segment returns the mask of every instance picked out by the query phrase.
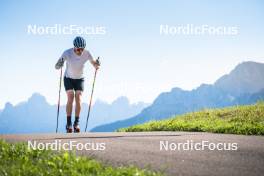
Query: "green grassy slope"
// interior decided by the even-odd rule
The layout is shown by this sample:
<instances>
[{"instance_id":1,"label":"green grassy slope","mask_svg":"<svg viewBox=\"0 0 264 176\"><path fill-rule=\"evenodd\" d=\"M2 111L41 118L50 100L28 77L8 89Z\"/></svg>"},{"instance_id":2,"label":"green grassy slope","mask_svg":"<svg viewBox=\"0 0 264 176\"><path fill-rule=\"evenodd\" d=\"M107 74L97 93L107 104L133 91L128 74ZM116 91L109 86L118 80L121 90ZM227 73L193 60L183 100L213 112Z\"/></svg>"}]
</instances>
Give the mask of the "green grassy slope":
<instances>
[{"instance_id":1,"label":"green grassy slope","mask_svg":"<svg viewBox=\"0 0 264 176\"><path fill-rule=\"evenodd\" d=\"M148 176L161 175L147 170L142 170L135 167L121 167L115 168L110 166L106 166L102 164L95 160L84 157L78 157L70 153L64 152L53 152L49 150L32 150L28 149L26 144L10 144L0 139L0 175L7 176L51 176L49 175L63 176L124 176L122 175L129 176Z\"/></svg>"},{"instance_id":2,"label":"green grassy slope","mask_svg":"<svg viewBox=\"0 0 264 176\"><path fill-rule=\"evenodd\" d=\"M202 132L225 133L233 134L256 135L264 135L264 102L259 102L253 105L240 106L236 106L219 109L207 109L197 112L188 113L183 115L179 115L165 120L157 121L153 121L146 123L129 127L127 128L119 129L118 131L132 132L141 131L191 131Z\"/></svg>"}]
</instances>

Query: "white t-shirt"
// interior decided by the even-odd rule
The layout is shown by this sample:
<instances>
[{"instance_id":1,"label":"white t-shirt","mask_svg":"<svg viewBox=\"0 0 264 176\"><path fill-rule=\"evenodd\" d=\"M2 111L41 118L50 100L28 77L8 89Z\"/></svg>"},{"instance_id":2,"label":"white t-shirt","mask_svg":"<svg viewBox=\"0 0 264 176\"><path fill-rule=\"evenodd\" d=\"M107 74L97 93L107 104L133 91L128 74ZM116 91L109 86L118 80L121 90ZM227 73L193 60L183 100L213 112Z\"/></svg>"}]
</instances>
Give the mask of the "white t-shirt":
<instances>
[{"instance_id":1,"label":"white t-shirt","mask_svg":"<svg viewBox=\"0 0 264 176\"><path fill-rule=\"evenodd\" d=\"M93 58L89 52L90 51L85 50L81 53L83 54L79 56L76 54L75 53L73 48L71 48L65 51L64 52L61 57L62 58L66 61L66 69L64 75L65 77L75 79L79 79L84 78L83 73L84 66L85 64L88 60L92 61L93 59Z\"/></svg>"}]
</instances>

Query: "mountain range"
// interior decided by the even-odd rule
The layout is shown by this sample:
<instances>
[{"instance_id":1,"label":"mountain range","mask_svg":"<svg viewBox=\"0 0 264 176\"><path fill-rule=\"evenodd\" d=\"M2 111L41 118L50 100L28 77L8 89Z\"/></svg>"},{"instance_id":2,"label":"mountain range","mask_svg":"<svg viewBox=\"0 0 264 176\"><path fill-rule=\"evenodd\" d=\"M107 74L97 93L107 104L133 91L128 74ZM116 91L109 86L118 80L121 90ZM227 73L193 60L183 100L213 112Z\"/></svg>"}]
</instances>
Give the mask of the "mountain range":
<instances>
[{"instance_id":1,"label":"mountain range","mask_svg":"<svg viewBox=\"0 0 264 176\"><path fill-rule=\"evenodd\" d=\"M34 93L27 101L17 104L19 105L14 106L10 103L6 103L4 109L0 113L0 133L43 133L54 132L56 127L56 121L57 105L51 105L46 101L45 97L38 93ZM123 96L118 98L110 104L100 100L97 100L92 107L89 120L88 130L98 125L106 123L110 123L117 120L121 120L137 114L145 107L149 104L141 102L134 104L130 104L128 98ZM66 121L65 106L61 106L60 112L59 123L59 132L65 132L65 125ZM80 122L81 129L84 129L88 110L88 105L84 103L82 107ZM74 119L72 116L72 122Z\"/></svg>"},{"instance_id":2,"label":"mountain range","mask_svg":"<svg viewBox=\"0 0 264 176\"><path fill-rule=\"evenodd\" d=\"M168 118L175 115L196 111L206 108L214 108L245 104L251 104L264 99L264 64L250 61L238 64L229 74L224 75L217 80L216 80L214 84L202 84L197 88L190 91L184 90L180 88L174 88L169 92L163 92L156 98L152 104L144 109L137 115L124 120L121 120L116 122L98 126L92 129L91 131L103 132L108 131L114 131L120 128L142 123L152 120L158 120Z\"/></svg>"}]
</instances>

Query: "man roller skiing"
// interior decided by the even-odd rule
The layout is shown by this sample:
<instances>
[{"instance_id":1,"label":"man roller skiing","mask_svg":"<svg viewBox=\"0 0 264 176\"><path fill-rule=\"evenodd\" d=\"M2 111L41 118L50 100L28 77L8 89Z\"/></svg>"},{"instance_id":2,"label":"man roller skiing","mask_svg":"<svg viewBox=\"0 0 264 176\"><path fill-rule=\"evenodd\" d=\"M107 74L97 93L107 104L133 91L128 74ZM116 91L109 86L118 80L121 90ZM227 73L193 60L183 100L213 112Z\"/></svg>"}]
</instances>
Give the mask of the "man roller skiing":
<instances>
[{"instance_id":1,"label":"man roller skiing","mask_svg":"<svg viewBox=\"0 0 264 176\"><path fill-rule=\"evenodd\" d=\"M86 44L85 40L81 37L79 36L74 39L73 43L74 47L67 50L63 52L62 56L60 57L55 66L56 69L61 69L59 68L63 67L65 60L66 62L66 69L64 75L64 86L66 91L67 97L67 103L66 108L67 120L66 129L67 133L71 133L74 128L74 132L80 132L79 122L81 107L81 99L82 93L84 89L84 80L83 71L85 63L88 61L93 65L95 69L99 69L100 64L98 60L94 60L89 51L85 50ZM75 98L75 118L74 123L72 129L72 123L71 119L73 102Z\"/></svg>"}]
</instances>

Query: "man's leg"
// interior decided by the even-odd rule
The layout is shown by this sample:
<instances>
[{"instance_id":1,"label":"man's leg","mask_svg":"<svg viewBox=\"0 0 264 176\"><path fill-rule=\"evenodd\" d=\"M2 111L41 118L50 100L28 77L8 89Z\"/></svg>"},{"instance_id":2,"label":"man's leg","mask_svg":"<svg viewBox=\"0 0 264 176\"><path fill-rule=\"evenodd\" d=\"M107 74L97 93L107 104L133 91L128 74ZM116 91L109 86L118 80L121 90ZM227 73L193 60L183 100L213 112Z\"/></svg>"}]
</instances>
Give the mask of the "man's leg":
<instances>
[{"instance_id":1,"label":"man's leg","mask_svg":"<svg viewBox=\"0 0 264 176\"><path fill-rule=\"evenodd\" d=\"M70 127L72 130L71 126L72 122L71 124L71 119L72 109L74 98L74 94L73 90L68 90L67 92L66 90L67 96L67 103L66 107L67 119L67 127Z\"/></svg>"},{"instance_id":2,"label":"man's leg","mask_svg":"<svg viewBox=\"0 0 264 176\"><path fill-rule=\"evenodd\" d=\"M77 90L75 93L75 105L76 103L75 112L75 116L78 117L80 116L81 106L81 101L82 91Z\"/></svg>"},{"instance_id":3,"label":"man's leg","mask_svg":"<svg viewBox=\"0 0 264 176\"><path fill-rule=\"evenodd\" d=\"M75 132L79 132L80 131L79 124L79 120L81 108L81 101L82 91L78 90L75 92L75 115L74 128Z\"/></svg>"}]
</instances>

